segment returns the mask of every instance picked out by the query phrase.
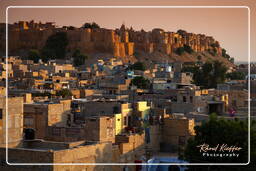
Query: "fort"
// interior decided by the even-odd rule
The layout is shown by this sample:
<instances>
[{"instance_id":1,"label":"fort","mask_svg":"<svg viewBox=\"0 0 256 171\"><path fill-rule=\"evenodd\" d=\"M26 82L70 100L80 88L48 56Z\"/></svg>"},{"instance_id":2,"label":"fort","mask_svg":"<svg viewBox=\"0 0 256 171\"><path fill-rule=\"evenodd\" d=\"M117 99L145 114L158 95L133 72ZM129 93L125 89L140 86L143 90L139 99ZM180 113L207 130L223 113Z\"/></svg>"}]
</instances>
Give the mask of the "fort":
<instances>
[{"instance_id":1,"label":"fort","mask_svg":"<svg viewBox=\"0 0 256 171\"><path fill-rule=\"evenodd\" d=\"M132 56L137 52L141 52L149 54L151 53L158 52L168 55L173 54L176 49L185 45L190 46L195 52L214 51L216 55L221 56L222 50L218 42L212 37L200 34L189 33L183 30L179 30L176 32L170 32L157 28L147 32L142 29L141 31L135 31L132 27L128 29L123 23L119 29L93 28L95 29L88 28L62 27L56 27L54 23L50 22L44 23L37 23L33 21L20 21L13 24L9 24L9 44L8 48L10 54L13 54L31 49L42 49L48 37L57 32L66 32L69 41L67 51L71 52L78 48L83 53L89 54L96 53L107 53L117 57L125 57ZM4 39L4 34L5 24L1 23L0 26L0 34L1 39ZM1 51L4 52L5 44L3 43L0 47ZM1 42L5 42L5 40L1 40Z\"/></svg>"}]
</instances>

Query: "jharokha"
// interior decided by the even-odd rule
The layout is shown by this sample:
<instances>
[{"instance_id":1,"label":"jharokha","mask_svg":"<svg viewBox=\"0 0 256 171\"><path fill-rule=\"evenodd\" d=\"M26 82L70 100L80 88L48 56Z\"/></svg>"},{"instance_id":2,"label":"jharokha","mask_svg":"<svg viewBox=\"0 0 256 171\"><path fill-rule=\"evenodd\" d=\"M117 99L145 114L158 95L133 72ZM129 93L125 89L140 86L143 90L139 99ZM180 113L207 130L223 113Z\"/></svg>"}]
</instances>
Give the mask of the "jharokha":
<instances>
[{"instance_id":1,"label":"jharokha","mask_svg":"<svg viewBox=\"0 0 256 171\"><path fill-rule=\"evenodd\" d=\"M176 32L167 32L162 29L157 28L147 32L143 30L139 31L136 31L131 28L126 28L124 24L118 29L94 28L96 29L84 28L64 27L60 28L55 26L53 22L41 23L42 22L36 23L33 21L28 22L26 21L20 21L17 23L9 24L9 44L8 48L10 53L28 49L41 49L49 36L57 32L66 32L69 41L67 49L69 51L73 51L77 49L84 53L109 53L117 57L133 56L136 51L148 53L159 52L169 55L173 53L178 48L184 46L184 44L188 45L196 52L200 52L208 50L214 50L217 55L220 55L222 51L218 41L214 40L212 37L201 34L187 33L186 31L180 30ZM0 37L4 38L5 31L4 33L5 24L1 24L0 27L2 36ZM0 44L1 51L5 49L5 44Z\"/></svg>"}]
</instances>

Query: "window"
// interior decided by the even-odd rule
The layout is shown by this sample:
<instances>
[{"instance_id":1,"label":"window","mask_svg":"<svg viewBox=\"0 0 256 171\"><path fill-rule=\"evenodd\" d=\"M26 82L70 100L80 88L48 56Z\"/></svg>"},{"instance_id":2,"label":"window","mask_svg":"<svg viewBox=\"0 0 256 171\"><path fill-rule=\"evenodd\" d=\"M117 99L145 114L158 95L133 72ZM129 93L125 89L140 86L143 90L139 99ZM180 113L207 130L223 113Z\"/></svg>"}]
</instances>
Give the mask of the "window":
<instances>
[{"instance_id":1,"label":"window","mask_svg":"<svg viewBox=\"0 0 256 171\"><path fill-rule=\"evenodd\" d=\"M3 109L0 109L0 119L4 118L3 117Z\"/></svg>"},{"instance_id":2,"label":"window","mask_svg":"<svg viewBox=\"0 0 256 171\"><path fill-rule=\"evenodd\" d=\"M174 42L177 43L178 41L178 40L175 36Z\"/></svg>"},{"instance_id":3,"label":"window","mask_svg":"<svg viewBox=\"0 0 256 171\"><path fill-rule=\"evenodd\" d=\"M187 102L186 96L183 96L183 102Z\"/></svg>"},{"instance_id":4,"label":"window","mask_svg":"<svg viewBox=\"0 0 256 171\"><path fill-rule=\"evenodd\" d=\"M232 106L236 107L237 105L237 101L235 100L232 101Z\"/></svg>"},{"instance_id":5,"label":"window","mask_svg":"<svg viewBox=\"0 0 256 171\"><path fill-rule=\"evenodd\" d=\"M193 103L193 96L190 96L190 103Z\"/></svg>"},{"instance_id":6,"label":"window","mask_svg":"<svg viewBox=\"0 0 256 171\"><path fill-rule=\"evenodd\" d=\"M127 117L124 117L124 125L126 125L127 121Z\"/></svg>"}]
</instances>

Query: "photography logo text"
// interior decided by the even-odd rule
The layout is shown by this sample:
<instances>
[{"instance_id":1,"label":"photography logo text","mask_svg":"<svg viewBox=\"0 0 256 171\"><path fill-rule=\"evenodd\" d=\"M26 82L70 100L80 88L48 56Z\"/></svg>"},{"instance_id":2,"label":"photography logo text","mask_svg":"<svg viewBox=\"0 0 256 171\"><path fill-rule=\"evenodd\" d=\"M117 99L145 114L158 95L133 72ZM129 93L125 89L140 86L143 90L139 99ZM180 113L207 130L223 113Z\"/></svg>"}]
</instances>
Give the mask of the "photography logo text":
<instances>
[{"instance_id":1,"label":"photography logo text","mask_svg":"<svg viewBox=\"0 0 256 171\"><path fill-rule=\"evenodd\" d=\"M235 145L222 144L218 144L214 146L209 146L211 145L205 143L197 146L199 149L200 153L202 153L202 156L209 157L239 157L239 152L242 148Z\"/></svg>"}]
</instances>

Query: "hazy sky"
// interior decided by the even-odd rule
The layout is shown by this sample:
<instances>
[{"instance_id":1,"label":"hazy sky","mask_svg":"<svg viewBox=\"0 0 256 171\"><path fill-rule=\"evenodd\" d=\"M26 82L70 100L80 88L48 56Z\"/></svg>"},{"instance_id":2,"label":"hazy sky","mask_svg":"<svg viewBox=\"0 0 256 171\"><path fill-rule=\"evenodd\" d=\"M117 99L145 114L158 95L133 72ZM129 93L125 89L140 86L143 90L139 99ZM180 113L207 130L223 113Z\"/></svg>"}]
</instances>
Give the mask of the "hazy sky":
<instances>
[{"instance_id":1,"label":"hazy sky","mask_svg":"<svg viewBox=\"0 0 256 171\"><path fill-rule=\"evenodd\" d=\"M119 27L124 22L127 27L131 26L136 30L144 29L148 31L154 28L161 28L167 31L176 31L179 29L183 29L189 32L198 33L202 33L213 37L220 42L221 46L226 49L228 53L238 61L247 61L248 55L248 9L244 8L239 8L233 9L229 8L221 9L213 8L215 9L183 9L179 8L160 9L153 8L147 9L136 9L132 8L126 9L101 9L97 8L91 9L86 8L74 9L49 9L45 8L29 9L16 9L10 8L8 14L10 23L21 20L32 20L45 22L48 21L54 21L58 26L67 25L72 25L80 27L83 23L95 21L97 23L102 27L114 29ZM250 1L246 4L237 4L240 0L232 0L237 3L230 3L230 1L212 0L210 4L200 3L199 0L194 0L194 4L190 4L193 0L173 1L169 4L162 3L154 4L155 1L144 0L144 3L139 4L134 1L129 0L129 3L122 2L118 4L113 1L99 1L95 0L94 2L84 1L82 3L78 1L71 3L60 1L55 1L45 0L43 3L39 1L35 2L29 0L9 1L1 1L1 9L5 9L9 5L86 5L246 5L248 6L256 4ZM254 60L253 55L255 58L255 26L252 34L251 59ZM253 5L250 12L252 16L251 20L255 19L255 8ZM0 21L5 22L5 16L2 11ZM252 21L253 26L256 24Z\"/></svg>"}]
</instances>

